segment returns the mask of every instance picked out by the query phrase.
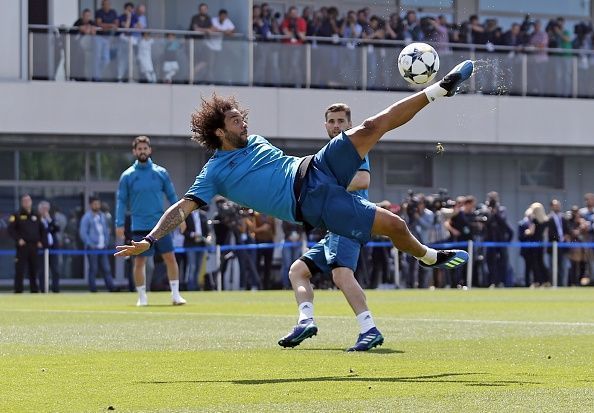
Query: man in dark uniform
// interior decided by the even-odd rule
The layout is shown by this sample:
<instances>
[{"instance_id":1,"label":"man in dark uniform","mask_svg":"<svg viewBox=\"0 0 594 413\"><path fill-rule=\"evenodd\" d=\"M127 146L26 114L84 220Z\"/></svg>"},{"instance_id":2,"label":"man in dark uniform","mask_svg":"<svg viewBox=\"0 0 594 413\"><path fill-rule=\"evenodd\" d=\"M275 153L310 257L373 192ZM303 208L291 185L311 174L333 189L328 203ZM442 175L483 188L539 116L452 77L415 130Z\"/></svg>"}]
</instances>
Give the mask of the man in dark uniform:
<instances>
[{"instance_id":1,"label":"man in dark uniform","mask_svg":"<svg viewBox=\"0 0 594 413\"><path fill-rule=\"evenodd\" d=\"M37 293L38 289L36 276L37 274L37 256L38 248L42 248L42 242L45 238L45 229L38 215L32 212L32 200L30 195L26 194L21 197L21 209L14 214L10 216L8 231L11 237L15 240L16 244L15 277L15 293L23 293L23 281L25 266L28 265L30 288L31 293Z\"/></svg>"}]
</instances>

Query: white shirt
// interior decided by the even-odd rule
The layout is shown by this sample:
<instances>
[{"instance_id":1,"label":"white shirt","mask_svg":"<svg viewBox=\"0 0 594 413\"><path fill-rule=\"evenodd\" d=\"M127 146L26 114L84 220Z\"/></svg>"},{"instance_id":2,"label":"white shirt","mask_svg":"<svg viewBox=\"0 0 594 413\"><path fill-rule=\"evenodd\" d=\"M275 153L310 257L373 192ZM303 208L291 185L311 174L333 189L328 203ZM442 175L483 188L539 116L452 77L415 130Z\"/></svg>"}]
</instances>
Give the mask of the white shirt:
<instances>
[{"instance_id":1,"label":"white shirt","mask_svg":"<svg viewBox=\"0 0 594 413\"><path fill-rule=\"evenodd\" d=\"M213 28L220 32L210 32L209 37L205 42L208 48L215 51L222 51L222 45L224 33L223 32L231 30L236 30L234 25L228 17L221 23L218 17L213 17L211 21Z\"/></svg>"},{"instance_id":2,"label":"white shirt","mask_svg":"<svg viewBox=\"0 0 594 413\"><path fill-rule=\"evenodd\" d=\"M105 248L105 239L104 228L102 224L103 221L103 217L101 213L97 214L93 214L93 222L95 226L96 230L98 234L98 238L97 249L101 249Z\"/></svg>"}]
</instances>

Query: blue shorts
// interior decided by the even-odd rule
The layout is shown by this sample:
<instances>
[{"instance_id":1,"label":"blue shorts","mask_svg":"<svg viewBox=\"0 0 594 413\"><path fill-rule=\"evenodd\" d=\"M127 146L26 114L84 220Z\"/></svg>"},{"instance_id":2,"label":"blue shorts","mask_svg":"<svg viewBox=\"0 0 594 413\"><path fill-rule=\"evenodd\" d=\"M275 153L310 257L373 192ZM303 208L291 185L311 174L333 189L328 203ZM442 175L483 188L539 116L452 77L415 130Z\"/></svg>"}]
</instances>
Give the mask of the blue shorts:
<instances>
[{"instance_id":1,"label":"blue shorts","mask_svg":"<svg viewBox=\"0 0 594 413\"><path fill-rule=\"evenodd\" d=\"M312 274L319 272L326 274L330 274L333 268L344 267L351 269L355 273L361 248L361 244L357 241L331 233L328 233L325 238L308 250L301 258L301 259L308 267Z\"/></svg>"},{"instance_id":2,"label":"blue shorts","mask_svg":"<svg viewBox=\"0 0 594 413\"><path fill-rule=\"evenodd\" d=\"M375 217L376 205L362 197L349 193L346 189L364 161L359 155L349 137L342 133L333 139L318 152L312 160L302 188L300 205L303 218L308 224L357 241L361 244L367 243L371 237L371 231Z\"/></svg>"},{"instance_id":3,"label":"blue shorts","mask_svg":"<svg viewBox=\"0 0 594 413\"><path fill-rule=\"evenodd\" d=\"M170 234L168 234L158 240L154 243L152 248L150 248L146 251L138 255L143 256L154 256L156 252L159 254L163 254L174 251L174 248L172 238ZM142 240L150 231L143 232L139 231L135 231L133 234L133 240L137 242Z\"/></svg>"}]
</instances>

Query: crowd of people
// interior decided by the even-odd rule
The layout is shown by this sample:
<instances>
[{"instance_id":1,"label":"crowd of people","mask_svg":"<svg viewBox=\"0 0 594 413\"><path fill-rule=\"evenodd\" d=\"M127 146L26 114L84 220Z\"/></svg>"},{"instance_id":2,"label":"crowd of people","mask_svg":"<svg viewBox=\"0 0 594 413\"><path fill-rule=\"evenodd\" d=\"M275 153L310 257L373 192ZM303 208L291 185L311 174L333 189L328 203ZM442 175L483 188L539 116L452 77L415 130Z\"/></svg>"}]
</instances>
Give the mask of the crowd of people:
<instances>
[{"instance_id":1,"label":"crowd of people","mask_svg":"<svg viewBox=\"0 0 594 413\"><path fill-rule=\"evenodd\" d=\"M326 235L318 230L304 231L302 226L276 219L242 207L222 197L216 198L213 211L198 210L186 219L184 228L173 233L173 245L186 251L174 253L178 264L181 290L215 289L214 278L206 265L207 254L201 247L220 245L264 244L257 248L229 250L222 253L220 270L228 277L237 276L240 289L290 289L289 267L303 252L303 243L316 243ZM509 217L496 192L490 192L481 204L471 195L449 198L445 192L431 195L411 192L401 204L382 201L378 205L400 215L407 223L415 237L428 244L474 241L483 242L594 242L594 193L585 194L583 206L574 205L565 212L559 200L554 199L544 205L537 202L528 205L524 215L517 223ZM38 249L87 249L89 291L97 292L97 276L101 274L107 291L135 290L131 260L125 260L126 285L115 285L110 254L115 242L114 221L106 203L91 196L87 212L78 216L72 223L46 200L39 201L35 210L30 195L21 197L21 208L9 218L8 233L16 242L15 292L22 292L24 275L28 274L30 290L34 292L44 289L43 262ZM414 258L401 254L394 256L390 246L363 247L357 266L356 277L365 288L393 288L395 259L399 260L401 274L400 285L406 288L426 288L461 287L466 284L466 267L453 271L429 270L419 266ZM473 285L487 287L518 286L535 287L552 285L552 247L520 247L520 254L524 263L524 274L514 274L509 259L509 247L503 246L475 247L473 265ZM594 275L594 248L574 247L558 248L558 286L589 286ZM59 293L62 265L57 265L61 255L50 254L50 290ZM162 259L157 256L151 267L154 282L153 289L164 288L165 270ZM333 288L332 280L317 273L312 280L318 288ZM129 215L126 220L125 240L132 238ZM235 274L230 263L238 262L239 271ZM379 236L373 242L387 242Z\"/></svg>"},{"instance_id":2,"label":"crowd of people","mask_svg":"<svg viewBox=\"0 0 594 413\"><path fill-rule=\"evenodd\" d=\"M392 89L404 85L394 69L395 49L402 47L368 42L395 40L405 43L420 41L432 43L443 59L457 50L468 50L468 45L477 45L477 58L488 61L482 72L480 82L482 91L500 93L503 89L512 93L514 79L507 79L504 68L516 65L521 55L527 54L532 62L527 93L533 95L572 96L573 56L578 56L578 69L587 70L592 64L592 24L588 20L569 27L562 16L543 22L528 15L508 28L502 28L495 17L481 20L477 14L462 22L451 22L446 15L431 16L412 10L384 15L373 15L369 7L353 10L342 10L335 6L314 8L290 6L286 11L274 10L267 2L253 5L252 26L255 41L254 56L254 84L261 85L302 87L306 81L304 49L296 46L308 43L313 44L311 86L361 88L361 47L366 47L367 87L373 89ZM71 32L71 59L70 76L73 80L164 82L189 82L215 84L228 83L245 84L247 74L236 72L242 57L238 49L225 40L235 33L233 18L225 9L220 9L215 17L210 15L207 3L199 3L197 13L190 20L187 30L195 32L196 36L182 36L174 34L152 35L147 32L127 32L120 29L150 29L146 5L127 2L121 14L112 8L109 0L103 0L101 8L95 11L84 9ZM64 39L58 36L58 46L64 49ZM191 54L189 38L194 40ZM503 50L497 50L497 46L508 46ZM501 89L502 77L507 84ZM192 70L188 63L193 58Z\"/></svg>"}]
</instances>

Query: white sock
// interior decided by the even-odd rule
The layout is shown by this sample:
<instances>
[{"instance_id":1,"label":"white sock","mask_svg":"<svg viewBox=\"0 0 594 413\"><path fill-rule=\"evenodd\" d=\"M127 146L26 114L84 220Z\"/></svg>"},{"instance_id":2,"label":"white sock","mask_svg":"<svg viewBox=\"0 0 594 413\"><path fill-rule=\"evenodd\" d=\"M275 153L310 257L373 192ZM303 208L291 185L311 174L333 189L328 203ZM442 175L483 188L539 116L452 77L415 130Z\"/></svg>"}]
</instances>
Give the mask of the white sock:
<instances>
[{"instance_id":1,"label":"white sock","mask_svg":"<svg viewBox=\"0 0 594 413\"><path fill-rule=\"evenodd\" d=\"M419 258L416 259L418 259L424 263L430 265L436 263L437 259L437 250L427 247L427 251L425 255Z\"/></svg>"},{"instance_id":2,"label":"white sock","mask_svg":"<svg viewBox=\"0 0 594 413\"><path fill-rule=\"evenodd\" d=\"M430 103L436 100L437 98L445 96L448 92L440 86L440 82L436 82L435 84L429 86L423 90L427 98Z\"/></svg>"},{"instance_id":3,"label":"white sock","mask_svg":"<svg viewBox=\"0 0 594 413\"><path fill-rule=\"evenodd\" d=\"M170 286L171 294L174 298L175 297L179 296L179 280L170 280L169 282Z\"/></svg>"},{"instance_id":4,"label":"white sock","mask_svg":"<svg viewBox=\"0 0 594 413\"><path fill-rule=\"evenodd\" d=\"M374 324L373 318L370 311L364 311L356 316L358 323L359 321L360 328L360 332L361 334L366 332L370 330L371 328L375 327L375 322Z\"/></svg>"},{"instance_id":5,"label":"white sock","mask_svg":"<svg viewBox=\"0 0 594 413\"><path fill-rule=\"evenodd\" d=\"M309 302L304 302L299 305L299 315L298 322L302 322L301 321L306 319L313 318L314 314L314 310L313 303Z\"/></svg>"},{"instance_id":6,"label":"white sock","mask_svg":"<svg viewBox=\"0 0 594 413\"><path fill-rule=\"evenodd\" d=\"M144 285L140 286L137 286L136 288L140 298L146 296L146 286Z\"/></svg>"}]
</instances>

